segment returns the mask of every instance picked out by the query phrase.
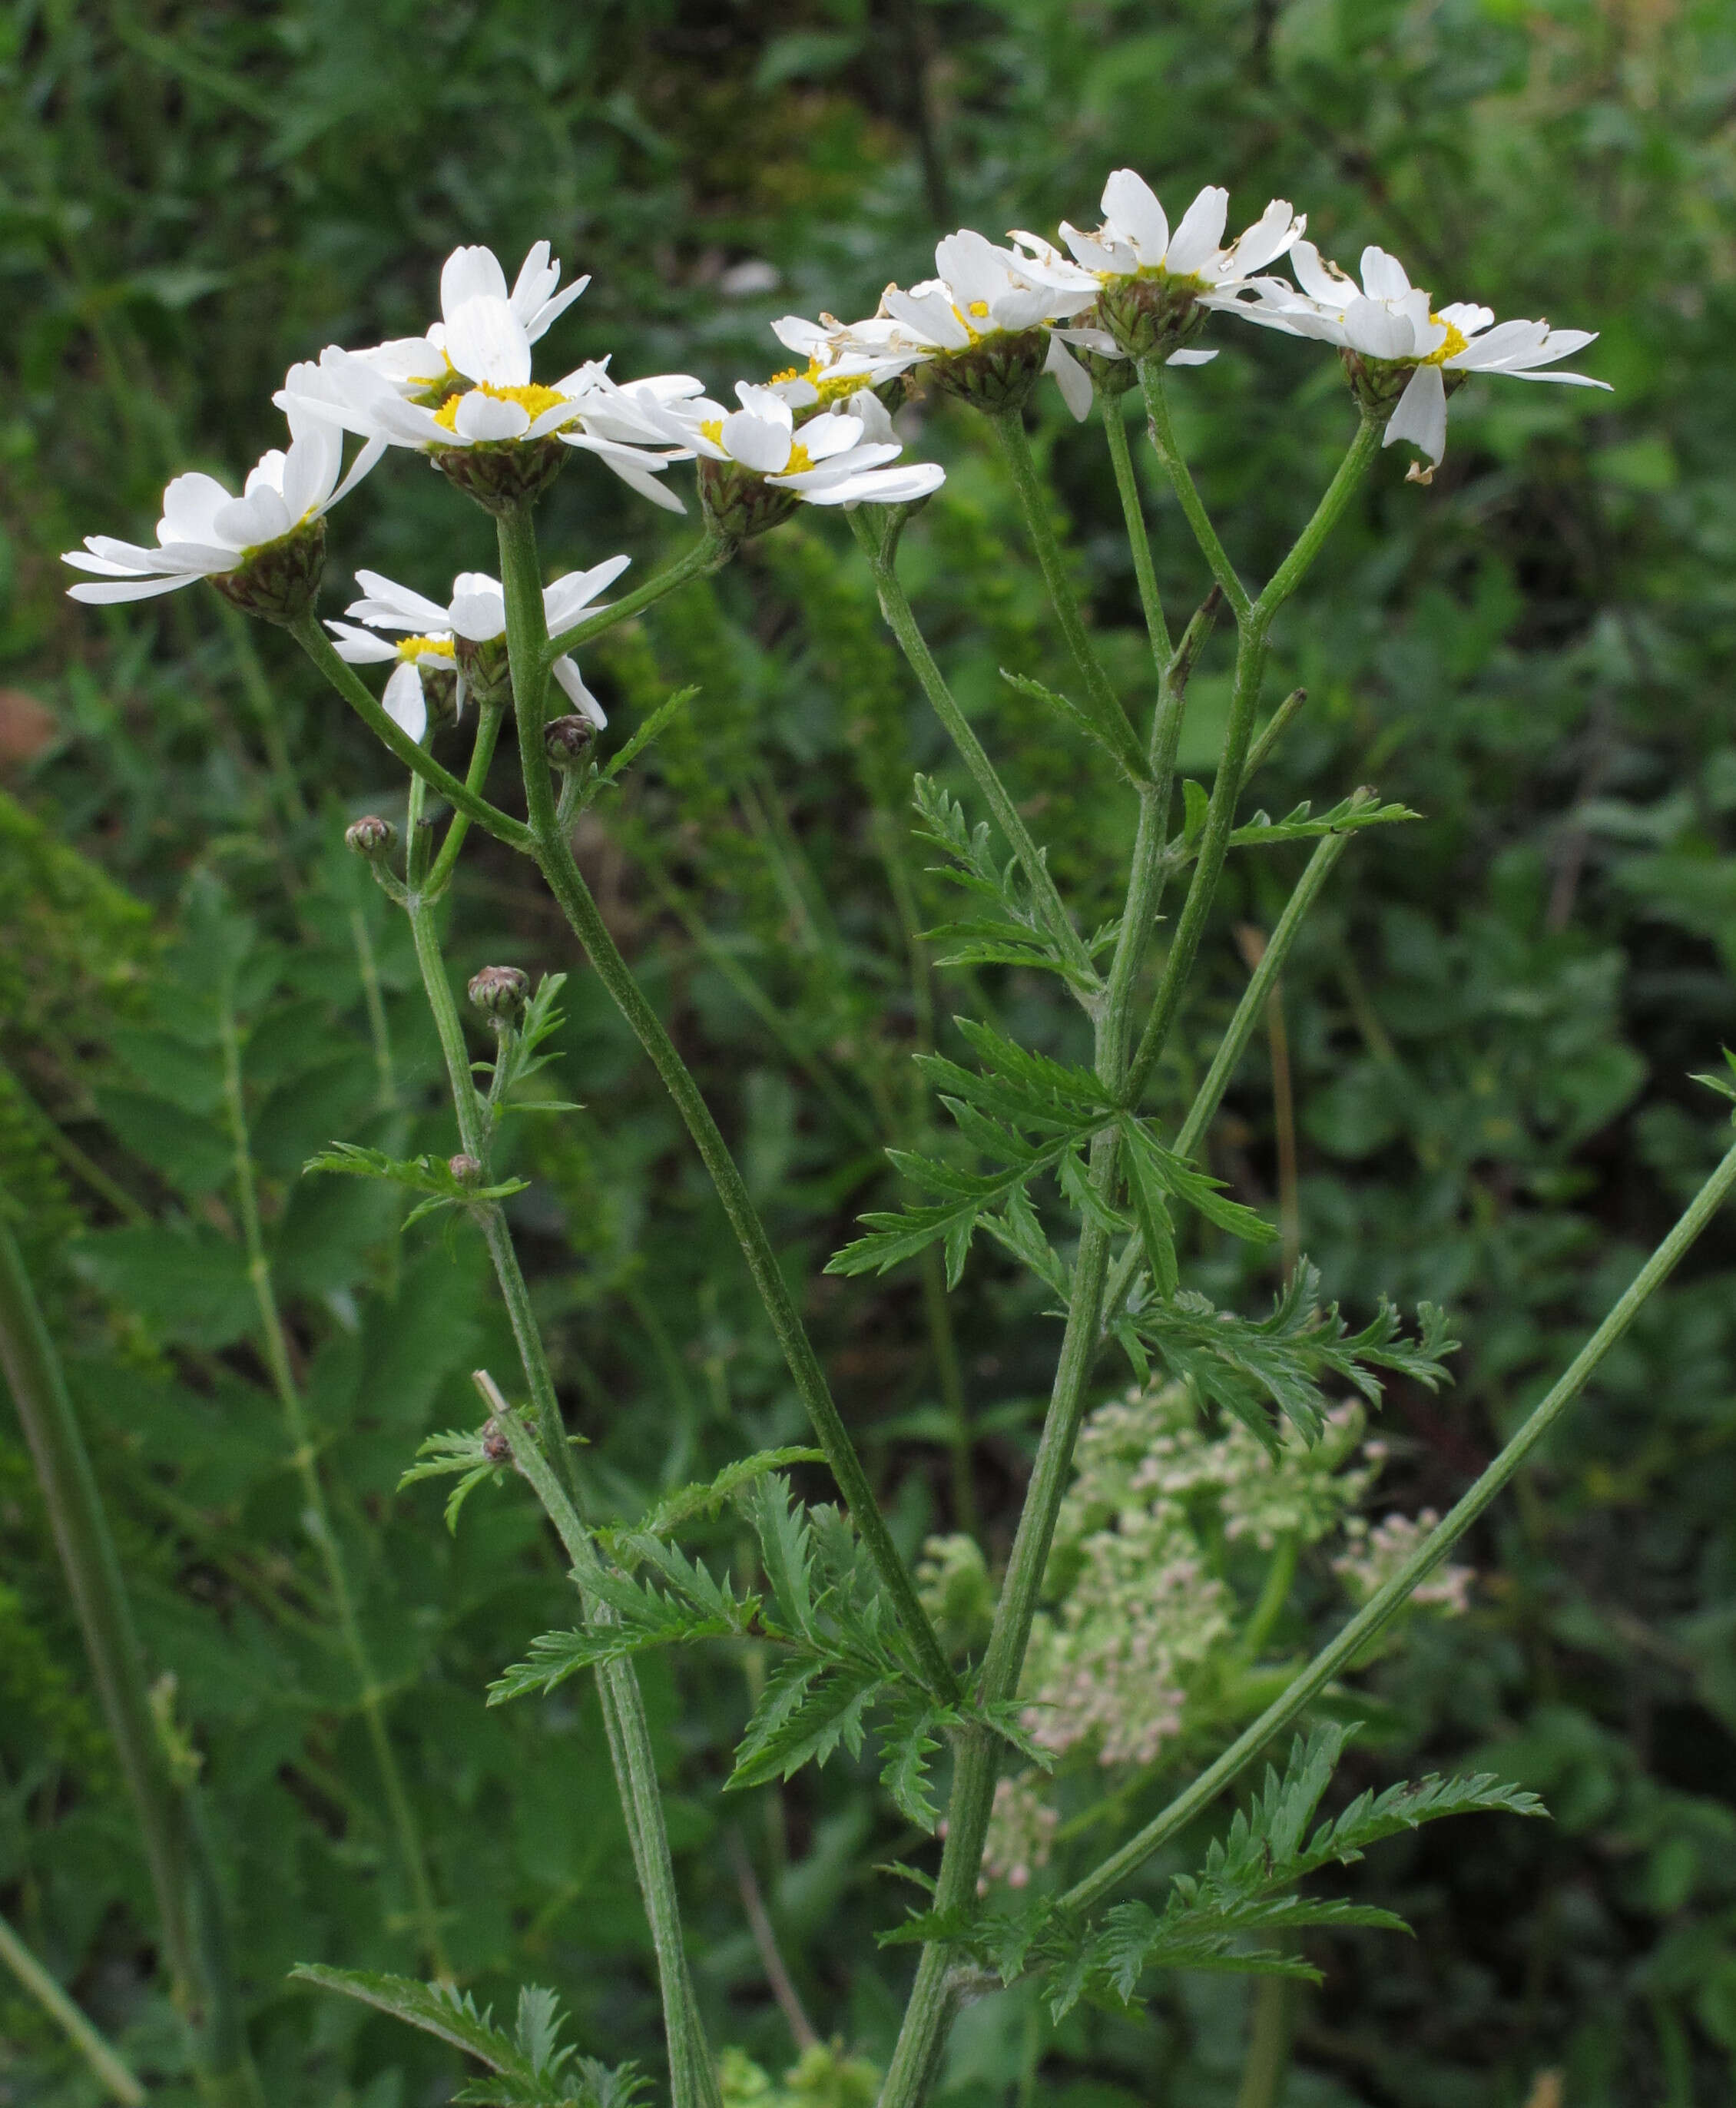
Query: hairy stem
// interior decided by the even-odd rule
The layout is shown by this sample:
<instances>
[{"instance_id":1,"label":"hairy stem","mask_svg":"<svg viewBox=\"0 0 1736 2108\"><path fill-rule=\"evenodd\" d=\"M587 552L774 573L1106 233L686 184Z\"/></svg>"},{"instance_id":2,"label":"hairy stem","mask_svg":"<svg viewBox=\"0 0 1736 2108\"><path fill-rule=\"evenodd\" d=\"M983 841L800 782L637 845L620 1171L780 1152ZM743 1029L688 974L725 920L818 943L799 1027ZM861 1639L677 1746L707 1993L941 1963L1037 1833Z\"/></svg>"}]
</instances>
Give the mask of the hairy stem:
<instances>
[{"instance_id":1,"label":"hairy stem","mask_svg":"<svg viewBox=\"0 0 1736 2108\"><path fill-rule=\"evenodd\" d=\"M919 628L890 556L882 556L871 525L860 518L861 508L852 518L852 529L869 559L878 590L882 611L931 705L980 790L1000 829L1017 858L1045 927L1061 948L1082 985L1093 989L1101 984L1085 945L1068 915L1046 863L988 757L951 694Z\"/></svg>"},{"instance_id":2,"label":"hairy stem","mask_svg":"<svg viewBox=\"0 0 1736 2108\"><path fill-rule=\"evenodd\" d=\"M615 1662L598 1669L599 1688L653 1942L663 1992L674 2108L722 2108L719 2083L699 2014L682 1940L679 1905L648 1726L638 1684L629 1662ZM585 1577L597 1571L598 1556L582 1520L551 1467L538 1435L506 1410L497 1390L492 1395L496 1420L510 1447L515 1466L529 1484L561 1538L590 1618L595 1622L598 1607L585 1592ZM486 1397L492 1390L478 1372Z\"/></svg>"},{"instance_id":3,"label":"hairy stem","mask_svg":"<svg viewBox=\"0 0 1736 2108\"><path fill-rule=\"evenodd\" d=\"M1420 1542L1402 1565L1223 1754L1155 1818L1061 1899L1066 1908L1082 1911L1103 1899L1218 1795L1393 1619L1419 1585L1496 1499L1582 1392L1601 1363L1628 1330L1653 1293L1667 1279L1736 1186L1736 1145L1733 1146L1563 1376L1445 1519Z\"/></svg>"},{"instance_id":4,"label":"hairy stem","mask_svg":"<svg viewBox=\"0 0 1736 2108\"><path fill-rule=\"evenodd\" d=\"M789 1369L857 1529L934 1691L951 1696L957 1681L882 1514L741 1173L691 1073L614 941L560 827L542 739L541 692L546 677L529 676L521 689L518 668L541 664L546 653L534 526L528 511L501 520L500 543L508 621L507 636L535 860L608 993L635 1034L686 1125L740 1244Z\"/></svg>"},{"instance_id":5,"label":"hairy stem","mask_svg":"<svg viewBox=\"0 0 1736 2108\"><path fill-rule=\"evenodd\" d=\"M1325 836L1320 841L1271 935L1173 1144L1177 1155L1190 1159L1197 1150L1242 1057L1301 927L1334 867L1353 837L1348 832ZM1132 1239L1114 1267L1105 1300L1104 1324L1113 1326L1144 1261L1137 1237Z\"/></svg>"},{"instance_id":6,"label":"hairy stem","mask_svg":"<svg viewBox=\"0 0 1736 2108\"><path fill-rule=\"evenodd\" d=\"M994 416L990 421L1019 502L1022 515L1039 561L1049 596L1085 685L1092 716L1136 781L1143 777L1146 763L1122 702L1109 678L1087 631L1049 512L1046 499L1032 459L1021 410L1013 409Z\"/></svg>"},{"instance_id":7,"label":"hairy stem","mask_svg":"<svg viewBox=\"0 0 1736 2108\"><path fill-rule=\"evenodd\" d=\"M551 666L555 658L578 649L621 622L643 611L690 581L721 569L734 552L724 539L708 534L681 556L644 584L546 641L545 664Z\"/></svg>"},{"instance_id":8,"label":"hairy stem","mask_svg":"<svg viewBox=\"0 0 1736 2108\"><path fill-rule=\"evenodd\" d=\"M304 1505L302 1521L317 1552L343 1644L358 1682L358 1701L377 1768L409 1893L421 1951L438 1978L451 1977L421 1837L392 1744L385 1713L385 1694L361 1629L346 1570L326 1501L310 1426L294 1372L265 1246L242 1083L240 1040L231 985L219 991L218 1028L223 1061L224 1104L230 1130L238 1209L259 1323L263 1357L284 1419Z\"/></svg>"},{"instance_id":9,"label":"hairy stem","mask_svg":"<svg viewBox=\"0 0 1736 2108\"><path fill-rule=\"evenodd\" d=\"M465 779L466 789L480 799L483 791L505 712L498 705L483 708L479 713L476 736ZM438 898L450 878L471 825L470 816L464 811L455 811L445 839L425 881L430 897Z\"/></svg>"},{"instance_id":10,"label":"hairy stem","mask_svg":"<svg viewBox=\"0 0 1736 2108\"><path fill-rule=\"evenodd\" d=\"M31 1453L104 1714L137 1819L157 1908L160 1935L177 2002L188 2020L201 2094L215 2108L258 2108L263 2098L248 2050L240 2001L223 1935L215 1870L196 1863L209 1849L203 1828L192 1818L193 1790L173 1777L157 1732L130 1605L98 1489L59 1360L10 1227L0 1212L0 1359Z\"/></svg>"},{"instance_id":11,"label":"hairy stem","mask_svg":"<svg viewBox=\"0 0 1736 2108\"><path fill-rule=\"evenodd\" d=\"M1213 526L1174 434L1162 365L1154 359L1138 362L1140 381L1148 413L1148 427L1151 443L1217 583L1220 585L1239 625L1250 612L1251 601Z\"/></svg>"},{"instance_id":12,"label":"hairy stem","mask_svg":"<svg viewBox=\"0 0 1736 2108\"><path fill-rule=\"evenodd\" d=\"M290 626L290 632L332 687L411 771L466 817L511 847L524 849L528 846L528 829L493 806L438 763L427 750L396 724L349 664L340 658L316 617L310 611Z\"/></svg>"},{"instance_id":13,"label":"hairy stem","mask_svg":"<svg viewBox=\"0 0 1736 2108\"><path fill-rule=\"evenodd\" d=\"M1131 457L1121 397L1099 391L1098 403L1132 555L1138 590L1149 635L1155 670L1161 685L1173 649L1157 584L1140 493Z\"/></svg>"}]
</instances>

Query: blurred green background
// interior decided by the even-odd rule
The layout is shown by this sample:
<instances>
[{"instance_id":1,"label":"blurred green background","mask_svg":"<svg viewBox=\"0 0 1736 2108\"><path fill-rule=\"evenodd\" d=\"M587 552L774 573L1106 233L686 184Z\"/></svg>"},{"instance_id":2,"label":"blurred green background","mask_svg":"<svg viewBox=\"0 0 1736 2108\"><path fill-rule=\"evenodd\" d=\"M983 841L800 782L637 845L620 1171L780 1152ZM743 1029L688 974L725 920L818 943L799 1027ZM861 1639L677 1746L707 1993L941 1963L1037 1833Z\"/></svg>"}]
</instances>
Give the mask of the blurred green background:
<instances>
[{"instance_id":1,"label":"blurred green background","mask_svg":"<svg viewBox=\"0 0 1736 2108\"><path fill-rule=\"evenodd\" d=\"M1105 173L1127 162L1158 185L1173 217L1202 182L1232 188L1232 227L1272 194L1309 213L1311 236L1351 263L1366 241L1393 249L1438 300L1598 330L1584 366L1615 394L1473 383L1454 403L1450 454L1431 489L1388 458L1284 621L1268 691L1311 700L1257 796L1275 812L1369 781L1427 816L1351 849L1286 980L1304 1243L1353 1316L1383 1290L1446 1303L1465 1347L1450 1393L1388 1398L1384 1500L1444 1508L1545 1387L1726 1138L1718 1101L1687 1080L1736 1037L1736 14L1716 0L785 0L785 4L16 4L0 20L0 1173L68 1358L155 1668L176 1676L174 1703L204 1761L272 2102L442 2101L456 2065L437 2047L284 1981L295 1960L415 1966L378 1786L251 1331L213 1010L213 959L237 957L251 1145L265 1181L274 1266L390 1719L467 1980L495 1999L551 1981L572 2002L587 2050L658 2058L647 1945L589 1700L487 1710L488 1679L567 1612L558 1562L510 1494L480 1494L449 1539L436 1491L392 1489L417 1439L474 1417L467 1372L509 1365L480 1248L434 1228L399 1241L375 1191L295 1176L338 1136L402 1149L452 1146L398 921L340 847L344 823L403 793L277 635L199 588L136 610L83 610L56 561L87 531L147 537L169 474L199 465L232 476L277 442L270 394L290 360L425 321L445 252L493 245L510 270L538 236L596 282L543 348L543 371L611 352L618 376L683 369L723 390L783 363L772 316L866 312L888 278L921 277L938 232L1090 223ZM1723 1225L1608 1365L1545 1462L1473 1544L1473 1611L1368 1678L1368 1729L1345 1782L1484 1759L1545 1794L1554 1822L1486 1822L1392 1848L1360 1876L1418 1926L1415 1944L1324 1941L1286 2104L1597 2108L1729 2099L1736 2056L1736 1227ZM617 726L700 682L685 726L587 824L586 867L614 926L700 1070L777 1235L816 1271L863 1205L887 1203L878 1150L925 1116L907 1055L942 1018L985 1000L1038 1043L1066 1047L1052 992L913 975L907 941L938 909L909 836L911 772L947 767L841 523L804 517L587 663ZM800 1415L731 1241L656 1088L595 987L575 971L560 1093L583 1114L520 1126L518 1226L600 1513L800 1435ZM748 1930L736 1868L756 1871L804 1997L824 2032L884 2057L906 1966L872 1940L905 1906L870 1863L909 1853L870 1776L843 1763L738 1804L719 1794L749 1699L740 1664L716 1654L647 1671L703 1995L716 2038L781 2069L791 2056ZM151 1971L149 1892L28 1461L0 1417L0 1908L177 2100L173 2031ZM807 1309L847 1412L912 1550L974 1511L1004 1548L1055 1333L1023 1283L979 1257L954 1303L967 1450L916 1278L822 1283ZM1099 918L1126 809L1090 752L996 677L1065 681L986 432L956 408L931 408L947 489L908 538L915 599L967 706L1014 781L1088 925ZM973 2007L957 2033L945 2097L1227 2108L1237 2099L1244 1988L1182 1980L1140 2019L1075 2016L1057 2036L1019 1992ZM1336 365L1314 348L1221 324L1179 421L1226 539L1247 570L1269 568L1328 474L1349 429ZM492 536L420 463L398 457L333 520L328 613L363 562L443 597L452 570L492 565ZM1145 646L1101 439L1039 399L1038 447L1109 648L1131 672ZM520 867L478 845L457 890L454 970L573 968L572 944ZM655 563L683 532L581 459L545 506L545 549L564 568L618 549ZM1203 991L1159 1091L1180 1100L1244 974L1236 924L1270 926L1300 858L1232 867ZM0 1982L0 2102L94 2099L47 2022ZM1213 1140L1213 1168L1255 1201L1275 1197L1273 1096L1263 1051L1251 1055ZM1147 475L1162 578L1177 609L1203 589L1174 507ZM1208 769L1224 640L1196 682L1185 765ZM1227 1295L1235 1255L1203 1247L1194 1276Z\"/></svg>"}]
</instances>

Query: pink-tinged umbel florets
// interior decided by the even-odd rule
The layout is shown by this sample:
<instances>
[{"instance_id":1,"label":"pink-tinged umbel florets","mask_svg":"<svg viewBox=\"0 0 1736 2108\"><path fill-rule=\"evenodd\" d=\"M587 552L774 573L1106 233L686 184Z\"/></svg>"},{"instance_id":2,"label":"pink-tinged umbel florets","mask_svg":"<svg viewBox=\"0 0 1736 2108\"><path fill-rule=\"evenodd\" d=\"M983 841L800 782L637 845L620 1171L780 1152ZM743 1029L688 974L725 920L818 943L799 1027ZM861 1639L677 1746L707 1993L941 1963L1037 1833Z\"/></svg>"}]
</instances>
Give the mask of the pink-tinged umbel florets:
<instances>
[{"instance_id":1,"label":"pink-tinged umbel florets","mask_svg":"<svg viewBox=\"0 0 1736 2108\"><path fill-rule=\"evenodd\" d=\"M1318 339L1338 347L1360 400L1371 412L1387 412L1383 445L1402 439L1415 445L1433 467L1442 458L1446 445L1447 395L1474 373L1501 374L1517 379L1605 389L1611 385L1576 372L1540 370L1592 343L1597 333L1576 330L1551 331L1545 322L1515 320L1496 324L1492 309L1470 304L1455 304L1435 311L1428 291L1412 286L1401 264L1387 252L1371 245L1361 254L1361 286L1306 241L1298 241L1290 253L1300 291L1276 278L1263 281L1239 309L1248 320L1297 336Z\"/></svg>"},{"instance_id":2,"label":"pink-tinged umbel florets","mask_svg":"<svg viewBox=\"0 0 1736 2108\"><path fill-rule=\"evenodd\" d=\"M348 622L328 621L339 655L353 664L395 664L381 700L385 711L413 738L421 741L428 729L430 700L461 710L472 694L485 705L510 700L505 597L500 583L484 573L460 574L446 607L370 570L356 573L364 594L346 610ZM544 619L551 634L570 627L627 566L631 558L621 556L555 581L543 592ZM576 709L599 730L606 727L607 717L569 655L562 655L550 670Z\"/></svg>"},{"instance_id":3,"label":"pink-tinged umbel florets","mask_svg":"<svg viewBox=\"0 0 1736 2108\"><path fill-rule=\"evenodd\" d=\"M239 498L213 476L196 472L177 476L165 489L155 549L99 535L87 538L83 550L67 553L62 561L93 576L68 588L71 597L88 603L128 602L175 591L200 578L209 579L237 605L273 620L291 620L311 603L323 557L323 516L366 475L380 456L383 442L366 445L341 481L342 433L329 423L299 412L290 418L291 445L265 453L251 472Z\"/></svg>"}]
</instances>

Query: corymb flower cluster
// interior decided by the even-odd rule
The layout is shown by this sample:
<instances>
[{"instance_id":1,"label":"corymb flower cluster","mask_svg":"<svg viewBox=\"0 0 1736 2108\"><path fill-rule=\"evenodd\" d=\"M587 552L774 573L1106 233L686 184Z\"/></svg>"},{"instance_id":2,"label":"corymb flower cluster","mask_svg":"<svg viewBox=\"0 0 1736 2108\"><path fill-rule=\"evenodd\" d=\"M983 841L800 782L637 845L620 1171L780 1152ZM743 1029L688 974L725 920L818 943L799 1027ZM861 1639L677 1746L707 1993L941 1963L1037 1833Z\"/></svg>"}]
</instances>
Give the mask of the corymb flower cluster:
<instances>
[{"instance_id":1,"label":"corymb flower cluster","mask_svg":"<svg viewBox=\"0 0 1736 2108\"><path fill-rule=\"evenodd\" d=\"M967 229L939 242L933 278L886 291L874 316L852 322L782 317L773 331L804 363L762 383L738 382L733 407L709 399L696 377L667 373L621 382L599 358L544 381L533 377L533 349L589 282L567 284L546 241L533 245L511 286L489 249L460 247L442 270L439 315L421 336L353 350L335 346L290 369L273 399L287 417L290 445L263 456L239 498L204 473L179 475L166 489L154 548L96 535L65 561L90 575L70 589L84 601L142 600L205 577L246 612L291 626L309 619L323 566L326 515L392 448L416 450L490 511L506 516L533 501L577 450L600 460L636 493L677 512L686 506L668 478L672 465L694 461L707 529L725 552L806 505L912 507L944 480L938 464L907 461L888 406L906 390L938 389L996 415L1017 411L1043 372L1053 376L1076 418L1130 386L1149 365L1198 365L1217 355L1195 341L1220 314L1336 346L1362 412L1425 457L1411 473L1425 481L1445 452L1447 398L1474 372L1604 387L1554 363L1592 341L1592 333L1495 318L1486 307L1434 303L1382 249L1364 250L1359 284L1305 239L1306 218L1280 199L1226 245L1227 191L1203 188L1174 228L1149 183L1122 169L1104 185L1102 224L1088 232L1062 223L1060 245L1019 230L1002 247ZM344 660L393 664L384 704L395 723L418 741L439 717L504 682L504 602L493 579L462 575L446 608L372 573L358 572L365 594L331 629ZM549 588L549 628L566 625L627 563L623 556ZM579 714L603 721L571 658L552 669ZM346 435L362 444L342 474Z\"/></svg>"}]
</instances>

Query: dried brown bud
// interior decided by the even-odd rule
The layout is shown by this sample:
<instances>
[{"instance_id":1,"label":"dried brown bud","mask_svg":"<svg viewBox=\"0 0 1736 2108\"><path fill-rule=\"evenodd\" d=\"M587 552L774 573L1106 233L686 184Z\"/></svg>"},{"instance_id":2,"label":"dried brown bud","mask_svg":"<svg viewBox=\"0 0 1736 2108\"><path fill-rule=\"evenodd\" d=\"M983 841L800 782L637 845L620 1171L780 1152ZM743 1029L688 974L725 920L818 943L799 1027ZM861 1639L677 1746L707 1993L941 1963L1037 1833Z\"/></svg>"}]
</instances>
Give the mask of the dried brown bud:
<instances>
[{"instance_id":1,"label":"dried brown bud","mask_svg":"<svg viewBox=\"0 0 1736 2108\"><path fill-rule=\"evenodd\" d=\"M359 818L345 831L345 843L351 851L371 863L381 861L390 854L397 840L397 829L389 822L376 815L368 814Z\"/></svg>"},{"instance_id":2,"label":"dried brown bud","mask_svg":"<svg viewBox=\"0 0 1736 2108\"><path fill-rule=\"evenodd\" d=\"M528 977L521 971L514 967L490 966L481 970L468 984L469 1000L482 1013L501 1025L515 1023L524 1012L529 990Z\"/></svg>"},{"instance_id":3,"label":"dried brown bud","mask_svg":"<svg viewBox=\"0 0 1736 2108\"><path fill-rule=\"evenodd\" d=\"M564 772L582 764L596 736L596 727L590 718L580 712L550 719L545 728L545 747L551 766Z\"/></svg>"},{"instance_id":4,"label":"dried brown bud","mask_svg":"<svg viewBox=\"0 0 1736 2108\"><path fill-rule=\"evenodd\" d=\"M478 1159L466 1153L460 1152L449 1159L447 1167L453 1178L461 1184L473 1185L478 1182L482 1176L483 1166Z\"/></svg>"},{"instance_id":5,"label":"dried brown bud","mask_svg":"<svg viewBox=\"0 0 1736 2108\"><path fill-rule=\"evenodd\" d=\"M491 1462L497 1463L509 1461L511 1454L510 1441L497 1420L491 1419L483 1428L481 1441L482 1452Z\"/></svg>"}]
</instances>

